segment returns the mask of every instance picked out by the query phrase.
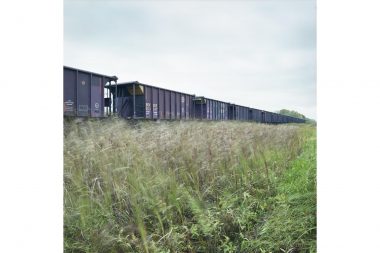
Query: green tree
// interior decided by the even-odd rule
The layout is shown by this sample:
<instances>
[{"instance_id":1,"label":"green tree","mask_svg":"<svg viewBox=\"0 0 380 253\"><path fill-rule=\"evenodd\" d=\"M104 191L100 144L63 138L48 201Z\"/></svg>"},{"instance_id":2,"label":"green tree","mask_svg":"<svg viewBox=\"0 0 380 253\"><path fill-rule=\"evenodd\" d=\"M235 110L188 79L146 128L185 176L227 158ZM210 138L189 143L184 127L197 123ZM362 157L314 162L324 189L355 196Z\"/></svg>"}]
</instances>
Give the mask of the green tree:
<instances>
[{"instance_id":1,"label":"green tree","mask_svg":"<svg viewBox=\"0 0 380 253\"><path fill-rule=\"evenodd\" d=\"M285 115L298 118L305 119L306 123L315 124L316 124L316 121L313 119L308 118L306 117L302 114L298 112L293 110L282 109L279 111L276 112L283 115Z\"/></svg>"}]
</instances>

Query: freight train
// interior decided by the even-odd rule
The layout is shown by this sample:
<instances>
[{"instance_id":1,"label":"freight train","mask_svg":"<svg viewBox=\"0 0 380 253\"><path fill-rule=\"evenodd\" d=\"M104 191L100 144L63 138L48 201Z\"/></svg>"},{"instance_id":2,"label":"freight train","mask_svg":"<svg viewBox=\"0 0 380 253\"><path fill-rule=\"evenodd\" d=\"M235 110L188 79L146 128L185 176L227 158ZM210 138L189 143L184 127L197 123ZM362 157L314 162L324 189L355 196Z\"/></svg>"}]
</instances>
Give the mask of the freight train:
<instances>
[{"instance_id":1,"label":"freight train","mask_svg":"<svg viewBox=\"0 0 380 253\"><path fill-rule=\"evenodd\" d=\"M305 123L304 119L297 118L262 110L239 105L192 94L188 94L142 83L135 81L131 82L117 83L118 79L116 76L111 76L105 75L70 67L64 66L64 116L101 118L113 115L128 119L171 120L189 120L193 119L206 120L229 120L252 121L263 123L277 124L286 123Z\"/></svg>"}]
</instances>

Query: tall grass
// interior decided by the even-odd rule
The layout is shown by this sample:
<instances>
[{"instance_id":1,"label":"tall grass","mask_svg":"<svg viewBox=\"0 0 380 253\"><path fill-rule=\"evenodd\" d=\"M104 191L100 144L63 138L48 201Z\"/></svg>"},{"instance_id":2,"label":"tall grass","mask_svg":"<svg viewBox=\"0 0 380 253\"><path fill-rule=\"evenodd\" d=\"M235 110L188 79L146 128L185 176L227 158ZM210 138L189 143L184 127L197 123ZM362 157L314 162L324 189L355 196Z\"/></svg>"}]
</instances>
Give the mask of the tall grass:
<instances>
[{"instance_id":1,"label":"tall grass","mask_svg":"<svg viewBox=\"0 0 380 253\"><path fill-rule=\"evenodd\" d=\"M315 149L314 128L295 125L284 125L272 126L252 123L234 122L150 122L128 123L122 120L111 120L65 121L64 158L64 245L66 252L264 252L315 251Z\"/></svg>"}]
</instances>

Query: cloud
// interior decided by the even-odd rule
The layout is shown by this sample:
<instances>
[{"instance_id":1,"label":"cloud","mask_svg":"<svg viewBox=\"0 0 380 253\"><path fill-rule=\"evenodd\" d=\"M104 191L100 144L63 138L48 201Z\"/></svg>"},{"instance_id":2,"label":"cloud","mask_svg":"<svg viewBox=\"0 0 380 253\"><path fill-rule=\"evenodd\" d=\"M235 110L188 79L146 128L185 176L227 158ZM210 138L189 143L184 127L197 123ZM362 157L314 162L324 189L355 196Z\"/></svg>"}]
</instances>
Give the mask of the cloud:
<instances>
[{"instance_id":1,"label":"cloud","mask_svg":"<svg viewBox=\"0 0 380 253\"><path fill-rule=\"evenodd\" d=\"M139 80L146 83L186 92L272 111L284 108L296 110L312 118L316 117L315 67L316 63L315 48L315 1L194 1L66 1L64 7L64 61L67 65L119 76L121 81Z\"/></svg>"}]
</instances>

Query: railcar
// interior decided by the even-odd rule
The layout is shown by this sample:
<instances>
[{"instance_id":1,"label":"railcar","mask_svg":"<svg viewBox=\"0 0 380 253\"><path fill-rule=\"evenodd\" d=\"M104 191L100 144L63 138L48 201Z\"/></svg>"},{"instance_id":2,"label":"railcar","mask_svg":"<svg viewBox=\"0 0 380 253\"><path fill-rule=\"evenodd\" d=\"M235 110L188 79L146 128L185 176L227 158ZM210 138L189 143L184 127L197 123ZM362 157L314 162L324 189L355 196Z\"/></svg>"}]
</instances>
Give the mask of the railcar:
<instances>
[{"instance_id":1,"label":"railcar","mask_svg":"<svg viewBox=\"0 0 380 253\"><path fill-rule=\"evenodd\" d=\"M117 82L117 77L87 71L64 66L63 72L64 94L64 116L71 116L94 117L104 117L105 113L104 108L105 104L104 99L104 88L107 83Z\"/></svg>"},{"instance_id":2,"label":"railcar","mask_svg":"<svg viewBox=\"0 0 380 253\"><path fill-rule=\"evenodd\" d=\"M208 98L202 97L195 97L194 99L193 97L194 111L194 118L198 119L213 120L228 120L228 103Z\"/></svg>"},{"instance_id":3,"label":"railcar","mask_svg":"<svg viewBox=\"0 0 380 253\"><path fill-rule=\"evenodd\" d=\"M261 120L261 115L262 111L258 109L252 108L250 108L249 111L249 120L252 121L259 122L260 124Z\"/></svg>"},{"instance_id":4,"label":"railcar","mask_svg":"<svg viewBox=\"0 0 380 253\"><path fill-rule=\"evenodd\" d=\"M173 120L187 120L191 119L210 120L229 120L252 121L271 124L290 123L305 123L305 120L254 108L238 105L200 96L194 95L158 87L138 82L139 81L117 83L118 79L117 76L106 75L65 66L63 78L64 88L64 116L87 117L106 117L110 115L117 115L126 119Z\"/></svg>"},{"instance_id":5,"label":"railcar","mask_svg":"<svg viewBox=\"0 0 380 253\"><path fill-rule=\"evenodd\" d=\"M188 94L141 83L137 81L107 85L106 88L110 90L113 103L112 110L120 116L129 119L149 119L186 120L193 118L194 107L193 102L195 95Z\"/></svg>"},{"instance_id":6,"label":"railcar","mask_svg":"<svg viewBox=\"0 0 380 253\"><path fill-rule=\"evenodd\" d=\"M228 119L231 120L235 120L248 121L249 119L249 107L242 106L234 104L229 104L228 113Z\"/></svg>"}]
</instances>

